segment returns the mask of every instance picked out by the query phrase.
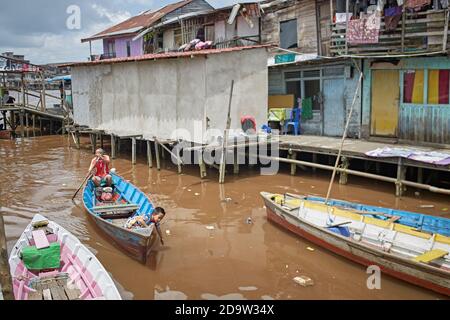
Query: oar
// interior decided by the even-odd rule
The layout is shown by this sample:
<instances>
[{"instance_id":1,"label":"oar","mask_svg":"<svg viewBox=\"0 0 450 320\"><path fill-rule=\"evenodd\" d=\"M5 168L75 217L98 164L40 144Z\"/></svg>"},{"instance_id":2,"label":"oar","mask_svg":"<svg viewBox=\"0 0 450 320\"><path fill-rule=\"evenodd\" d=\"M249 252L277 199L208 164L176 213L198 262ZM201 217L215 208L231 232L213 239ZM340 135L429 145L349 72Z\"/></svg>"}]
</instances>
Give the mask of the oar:
<instances>
[{"instance_id":1,"label":"oar","mask_svg":"<svg viewBox=\"0 0 450 320\"><path fill-rule=\"evenodd\" d=\"M72 202L74 200L78 193L87 181L93 176L93 172L95 168L95 164L94 167L88 174L85 178L80 186L75 193L72 198ZM97 157L96 163L98 162L98 158Z\"/></svg>"},{"instance_id":2,"label":"oar","mask_svg":"<svg viewBox=\"0 0 450 320\"><path fill-rule=\"evenodd\" d=\"M91 171L85 178L82 183L79 187L75 193L72 198L72 200L74 200L78 193L88 180L93 176L93 172Z\"/></svg>"}]
</instances>

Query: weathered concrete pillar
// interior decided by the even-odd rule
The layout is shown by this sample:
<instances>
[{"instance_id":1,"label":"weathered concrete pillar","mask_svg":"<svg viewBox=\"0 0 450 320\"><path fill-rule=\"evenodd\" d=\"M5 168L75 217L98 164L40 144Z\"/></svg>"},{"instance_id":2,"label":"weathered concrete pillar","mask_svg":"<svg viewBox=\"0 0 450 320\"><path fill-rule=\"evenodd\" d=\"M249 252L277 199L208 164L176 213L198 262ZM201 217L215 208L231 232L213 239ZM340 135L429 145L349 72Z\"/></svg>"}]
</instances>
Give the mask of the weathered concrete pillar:
<instances>
[{"instance_id":1,"label":"weathered concrete pillar","mask_svg":"<svg viewBox=\"0 0 450 320\"><path fill-rule=\"evenodd\" d=\"M239 160L238 149L237 146L234 150L234 154L233 155L234 159L233 166L233 173L234 175L238 175L239 173L239 168L240 170L239 164Z\"/></svg>"},{"instance_id":2,"label":"weathered concrete pillar","mask_svg":"<svg viewBox=\"0 0 450 320\"><path fill-rule=\"evenodd\" d=\"M348 182L348 173L344 172L342 172L340 173L339 184L344 185L346 185ZM341 168L346 169L348 169L350 164L350 162L348 158L346 157L342 157L341 164Z\"/></svg>"},{"instance_id":3,"label":"weathered concrete pillar","mask_svg":"<svg viewBox=\"0 0 450 320\"><path fill-rule=\"evenodd\" d=\"M76 134L76 145L77 149L80 149L81 148L80 137L80 133L77 129Z\"/></svg>"},{"instance_id":4,"label":"weathered concrete pillar","mask_svg":"<svg viewBox=\"0 0 450 320\"><path fill-rule=\"evenodd\" d=\"M147 140L147 154L148 166L151 168L153 168L153 160L151 148L151 141L149 140Z\"/></svg>"},{"instance_id":5,"label":"weathered concrete pillar","mask_svg":"<svg viewBox=\"0 0 450 320\"><path fill-rule=\"evenodd\" d=\"M179 148L175 148L177 149L176 157L177 155L177 162L178 174L181 174L182 172L182 166L181 161L180 150ZM173 149L172 150L173 152Z\"/></svg>"},{"instance_id":6,"label":"weathered concrete pillar","mask_svg":"<svg viewBox=\"0 0 450 320\"><path fill-rule=\"evenodd\" d=\"M318 154L314 153L312 155L312 161L313 163L317 163L317 155ZM312 168L312 170L315 174L317 170L317 168Z\"/></svg>"},{"instance_id":7,"label":"weathered concrete pillar","mask_svg":"<svg viewBox=\"0 0 450 320\"><path fill-rule=\"evenodd\" d=\"M132 142L132 164L135 165L136 163L136 138L132 137L134 138L131 138Z\"/></svg>"},{"instance_id":8,"label":"weathered concrete pillar","mask_svg":"<svg viewBox=\"0 0 450 320\"><path fill-rule=\"evenodd\" d=\"M417 168L417 175L418 173L417 179L418 183L423 183L423 168Z\"/></svg>"},{"instance_id":9,"label":"weathered concrete pillar","mask_svg":"<svg viewBox=\"0 0 450 320\"><path fill-rule=\"evenodd\" d=\"M406 174L406 170L407 168L403 165L402 158L399 158L398 162L397 171L396 193L397 198L398 197L401 197L403 194L405 190L404 185L403 187L402 181L405 180Z\"/></svg>"}]
</instances>

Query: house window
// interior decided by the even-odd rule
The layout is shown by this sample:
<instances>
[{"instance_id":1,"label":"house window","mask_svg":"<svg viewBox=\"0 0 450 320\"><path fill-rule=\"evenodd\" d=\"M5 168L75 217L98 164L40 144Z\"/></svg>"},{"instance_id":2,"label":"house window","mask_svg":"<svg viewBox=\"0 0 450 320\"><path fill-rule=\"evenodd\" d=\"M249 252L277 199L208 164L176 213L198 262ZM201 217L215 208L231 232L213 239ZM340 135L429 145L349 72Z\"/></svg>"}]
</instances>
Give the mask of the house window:
<instances>
[{"instance_id":1,"label":"house window","mask_svg":"<svg viewBox=\"0 0 450 320\"><path fill-rule=\"evenodd\" d=\"M215 41L215 26L213 25L207 25L204 27L205 31L205 41Z\"/></svg>"},{"instance_id":2,"label":"house window","mask_svg":"<svg viewBox=\"0 0 450 320\"><path fill-rule=\"evenodd\" d=\"M297 19L294 19L286 21L280 22L280 47L286 49L296 48L298 47L297 26Z\"/></svg>"},{"instance_id":3,"label":"house window","mask_svg":"<svg viewBox=\"0 0 450 320\"><path fill-rule=\"evenodd\" d=\"M424 70L409 70L404 73L403 90L403 103L419 104L424 104L423 98L424 94Z\"/></svg>"},{"instance_id":4,"label":"house window","mask_svg":"<svg viewBox=\"0 0 450 320\"><path fill-rule=\"evenodd\" d=\"M295 81L287 81L286 84L286 94L290 95L294 95L294 106L297 106L298 102L298 99L301 98L301 81L297 80Z\"/></svg>"},{"instance_id":5,"label":"house window","mask_svg":"<svg viewBox=\"0 0 450 320\"><path fill-rule=\"evenodd\" d=\"M321 93L320 80L318 79L316 80L305 80L304 82L305 94L305 98L312 98L313 108L313 110L320 110L320 106L319 99Z\"/></svg>"},{"instance_id":6,"label":"house window","mask_svg":"<svg viewBox=\"0 0 450 320\"><path fill-rule=\"evenodd\" d=\"M115 55L115 41L109 41L108 44L108 53L110 57L111 55L111 57Z\"/></svg>"},{"instance_id":7,"label":"house window","mask_svg":"<svg viewBox=\"0 0 450 320\"><path fill-rule=\"evenodd\" d=\"M174 47L177 48L181 47L183 45L182 32L181 28L179 28L174 30Z\"/></svg>"},{"instance_id":8,"label":"house window","mask_svg":"<svg viewBox=\"0 0 450 320\"><path fill-rule=\"evenodd\" d=\"M131 55L131 42L129 41L126 42L127 53L127 57L130 57Z\"/></svg>"},{"instance_id":9,"label":"house window","mask_svg":"<svg viewBox=\"0 0 450 320\"><path fill-rule=\"evenodd\" d=\"M428 104L449 104L449 90L450 70L446 69L440 70L428 70Z\"/></svg>"}]
</instances>

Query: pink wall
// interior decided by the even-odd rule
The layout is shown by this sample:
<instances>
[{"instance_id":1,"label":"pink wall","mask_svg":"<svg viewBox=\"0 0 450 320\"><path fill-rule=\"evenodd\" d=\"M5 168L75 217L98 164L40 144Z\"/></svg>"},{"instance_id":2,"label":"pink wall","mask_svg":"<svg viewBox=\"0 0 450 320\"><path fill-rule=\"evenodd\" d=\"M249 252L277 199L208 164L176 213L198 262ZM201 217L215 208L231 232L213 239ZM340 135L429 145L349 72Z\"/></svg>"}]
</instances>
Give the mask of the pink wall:
<instances>
[{"instance_id":1,"label":"pink wall","mask_svg":"<svg viewBox=\"0 0 450 320\"><path fill-rule=\"evenodd\" d=\"M129 36L131 37L119 38L113 38L113 39L115 43L115 49L116 57L127 57L127 41L131 41L131 56L139 56L143 54L143 39L142 37L136 40L137 41L132 41L133 36ZM103 50L104 54L108 54L110 53L108 49L108 42L112 41L109 39L104 39L103 42Z\"/></svg>"}]
</instances>

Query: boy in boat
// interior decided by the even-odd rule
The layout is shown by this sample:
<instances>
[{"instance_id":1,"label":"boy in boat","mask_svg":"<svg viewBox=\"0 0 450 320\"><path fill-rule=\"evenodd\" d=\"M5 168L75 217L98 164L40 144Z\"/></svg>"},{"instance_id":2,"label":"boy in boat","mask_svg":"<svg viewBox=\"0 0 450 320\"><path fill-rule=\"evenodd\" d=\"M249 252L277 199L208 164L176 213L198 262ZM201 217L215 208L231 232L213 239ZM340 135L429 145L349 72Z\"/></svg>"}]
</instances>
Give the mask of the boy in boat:
<instances>
[{"instance_id":1,"label":"boy in boat","mask_svg":"<svg viewBox=\"0 0 450 320\"><path fill-rule=\"evenodd\" d=\"M164 245L162 234L160 228L160 223L165 216L165 210L161 207L156 207L152 213L145 213L141 215L137 215L129 218L125 224L125 228L129 229L138 228L146 228L152 224L155 224L156 230L160 238L161 244Z\"/></svg>"},{"instance_id":2,"label":"boy in boat","mask_svg":"<svg viewBox=\"0 0 450 320\"><path fill-rule=\"evenodd\" d=\"M95 153L96 157L92 159L88 172L91 173L95 169L94 175L92 179L93 182L96 187L111 187L112 183L112 178L109 172L110 156L106 155L104 150L100 148L101 149L97 149Z\"/></svg>"}]
</instances>

